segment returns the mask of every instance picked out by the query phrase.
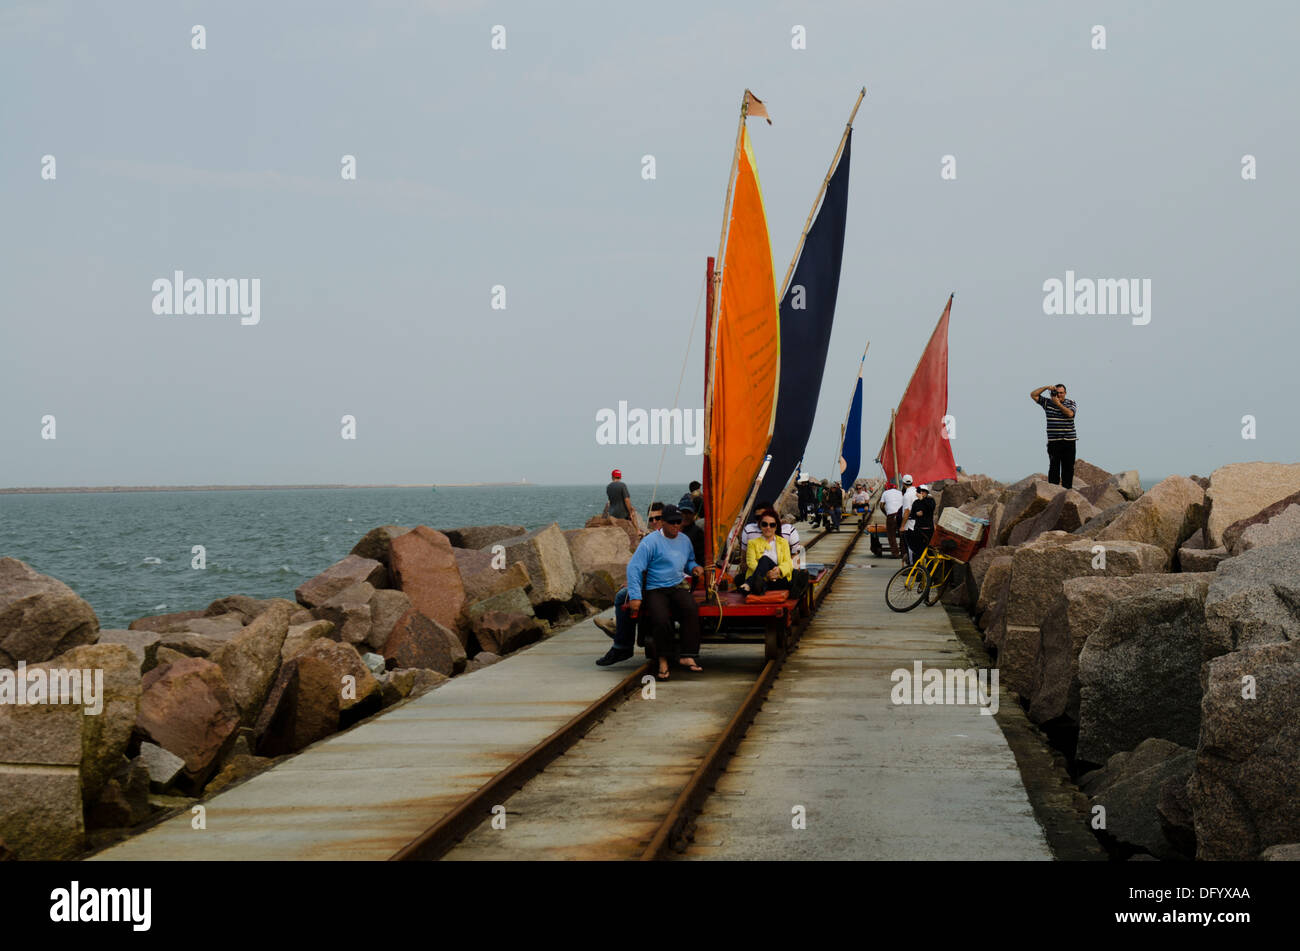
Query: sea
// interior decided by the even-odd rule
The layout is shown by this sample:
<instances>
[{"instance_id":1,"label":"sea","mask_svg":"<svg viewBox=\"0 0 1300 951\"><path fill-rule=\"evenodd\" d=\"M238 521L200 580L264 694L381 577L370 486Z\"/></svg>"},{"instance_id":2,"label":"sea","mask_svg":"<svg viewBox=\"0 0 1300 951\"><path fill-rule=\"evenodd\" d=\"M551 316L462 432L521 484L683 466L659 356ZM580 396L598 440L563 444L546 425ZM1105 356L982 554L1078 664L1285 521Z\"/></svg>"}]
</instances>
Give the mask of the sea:
<instances>
[{"instance_id":1,"label":"sea","mask_svg":"<svg viewBox=\"0 0 1300 951\"><path fill-rule=\"evenodd\" d=\"M0 494L0 557L13 557L65 583L92 605L104 629L125 628L133 619L152 614L202 609L218 598L236 594L293 599L296 587L347 555L359 539L374 527L391 524L449 529L468 525L511 524L533 529L556 523L563 529L579 528L605 507L604 486L506 486L409 488L267 489ZM645 512L654 486L629 484L632 501ZM675 502L687 489L676 483L659 487L658 500ZM205 568L195 568L193 546L204 546Z\"/></svg>"},{"instance_id":2,"label":"sea","mask_svg":"<svg viewBox=\"0 0 1300 951\"><path fill-rule=\"evenodd\" d=\"M386 524L450 529L468 525L517 524L531 530L556 522L561 529L579 528L605 507L604 486L503 486L200 490L31 493L0 494L0 557L13 557L65 583L93 606L104 629L125 628L133 619L152 614L202 609L218 598L237 594L294 599L294 589L348 554L359 539L371 529ZM656 487L629 483L631 499L644 513ZM675 503L686 490L684 484L661 485L653 499ZM195 568L194 546L203 546L205 567ZM1158 480L1141 480L1144 490Z\"/></svg>"}]
</instances>

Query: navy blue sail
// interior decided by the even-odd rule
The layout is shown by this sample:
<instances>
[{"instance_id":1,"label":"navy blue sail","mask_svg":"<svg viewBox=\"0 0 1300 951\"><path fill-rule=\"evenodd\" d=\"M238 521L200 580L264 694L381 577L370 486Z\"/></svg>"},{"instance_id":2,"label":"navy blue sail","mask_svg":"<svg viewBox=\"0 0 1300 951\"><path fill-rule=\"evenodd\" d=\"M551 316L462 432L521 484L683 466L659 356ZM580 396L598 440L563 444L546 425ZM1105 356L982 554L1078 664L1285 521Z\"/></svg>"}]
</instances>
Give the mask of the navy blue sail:
<instances>
[{"instance_id":1,"label":"navy blue sail","mask_svg":"<svg viewBox=\"0 0 1300 951\"><path fill-rule=\"evenodd\" d=\"M859 473L861 460L862 405L863 393L863 381L860 373L856 385L846 425L841 451L841 457L844 466L840 479L842 488L847 491L852 487Z\"/></svg>"},{"instance_id":2,"label":"navy blue sail","mask_svg":"<svg viewBox=\"0 0 1300 951\"><path fill-rule=\"evenodd\" d=\"M808 232L780 306L781 347L779 388L774 429L768 452L773 458L756 498L776 502L802 457L812 430L834 318L843 251L848 195L851 135L851 126L845 133L838 162L829 180L819 212Z\"/></svg>"}]
</instances>

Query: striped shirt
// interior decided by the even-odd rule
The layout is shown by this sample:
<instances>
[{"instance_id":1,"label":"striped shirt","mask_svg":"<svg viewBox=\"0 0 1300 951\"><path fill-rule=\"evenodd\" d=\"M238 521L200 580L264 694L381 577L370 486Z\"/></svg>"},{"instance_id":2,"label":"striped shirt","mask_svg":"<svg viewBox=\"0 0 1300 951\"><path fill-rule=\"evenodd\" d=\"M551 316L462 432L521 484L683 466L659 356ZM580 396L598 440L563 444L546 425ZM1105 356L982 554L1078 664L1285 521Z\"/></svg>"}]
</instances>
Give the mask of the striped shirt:
<instances>
[{"instance_id":1,"label":"striped shirt","mask_svg":"<svg viewBox=\"0 0 1300 951\"><path fill-rule=\"evenodd\" d=\"M1048 441L1055 441L1059 440L1072 441L1077 441L1074 417L1066 414L1059 409L1049 396L1044 395L1039 397L1038 403L1045 409ZM1075 402L1067 398L1062 398L1061 404L1072 412L1077 412Z\"/></svg>"}]
</instances>

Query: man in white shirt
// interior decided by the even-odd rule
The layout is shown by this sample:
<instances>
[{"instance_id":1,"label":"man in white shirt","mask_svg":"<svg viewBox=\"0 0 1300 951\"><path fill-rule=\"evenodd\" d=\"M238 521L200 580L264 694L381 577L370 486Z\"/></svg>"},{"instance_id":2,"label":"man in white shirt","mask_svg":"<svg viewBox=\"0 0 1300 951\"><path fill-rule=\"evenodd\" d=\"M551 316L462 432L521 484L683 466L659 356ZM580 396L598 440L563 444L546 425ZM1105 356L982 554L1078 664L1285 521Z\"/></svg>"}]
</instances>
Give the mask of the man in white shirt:
<instances>
[{"instance_id":1,"label":"man in white shirt","mask_svg":"<svg viewBox=\"0 0 1300 951\"><path fill-rule=\"evenodd\" d=\"M905 519L911 511L913 505L917 499L917 492L913 485L913 480L911 474L906 474L902 477L903 495L903 504L902 511ZM902 527L904 531L914 528L912 522L909 517L906 522Z\"/></svg>"},{"instance_id":2,"label":"man in white shirt","mask_svg":"<svg viewBox=\"0 0 1300 951\"><path fill-rule=\"evenodd\" d=\"M899 521L900 514L903 510L903 493L891 484L887 482L887 486L881 498L881 504L886 516L886 528L890 543L890 557L896 557L900 550L898 541Z\"/></svg>"}]
</instances>

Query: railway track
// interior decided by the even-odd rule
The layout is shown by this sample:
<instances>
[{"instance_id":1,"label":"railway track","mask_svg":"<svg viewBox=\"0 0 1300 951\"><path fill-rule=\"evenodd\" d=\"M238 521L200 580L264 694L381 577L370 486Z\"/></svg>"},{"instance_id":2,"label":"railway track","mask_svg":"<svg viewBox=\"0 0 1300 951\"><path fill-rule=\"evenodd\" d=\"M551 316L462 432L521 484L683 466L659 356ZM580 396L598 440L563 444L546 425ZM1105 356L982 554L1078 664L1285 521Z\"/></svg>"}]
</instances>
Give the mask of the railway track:
<instances>
[{"instance_id":1,"label":"railway track","mask_svg":"<svg viewBox=\"0 0 1300 951\"><path fill-rule=\"evenodd\" d=\"M523 753L390 858L395 861L552 858L657 860L686 844L694 817L760 708L785 659L786 652L766 661L746 651L711 652L705 674L685 675L681 670L665 685L653 680L645 663L531 749ZM829 574L814 592L814 613L863 534L855 525ZM636 694L661 704L654 717L639 716L640 706L624 702ZM804 618L793 633L796 640L810 619ZM823 531L807 547L812 548L828 536Z\"/></svg>"}]
</instances>

